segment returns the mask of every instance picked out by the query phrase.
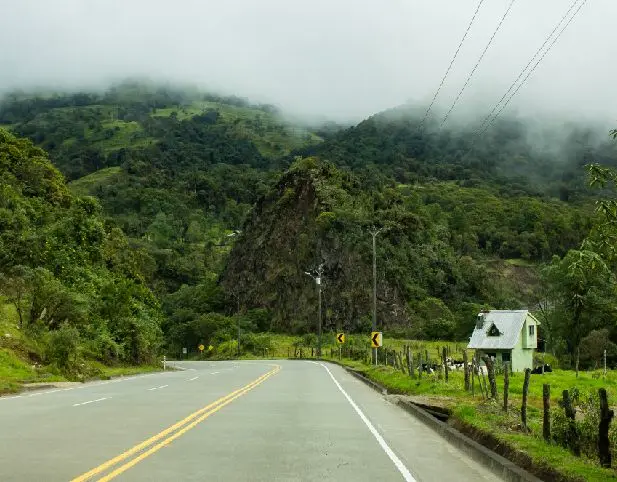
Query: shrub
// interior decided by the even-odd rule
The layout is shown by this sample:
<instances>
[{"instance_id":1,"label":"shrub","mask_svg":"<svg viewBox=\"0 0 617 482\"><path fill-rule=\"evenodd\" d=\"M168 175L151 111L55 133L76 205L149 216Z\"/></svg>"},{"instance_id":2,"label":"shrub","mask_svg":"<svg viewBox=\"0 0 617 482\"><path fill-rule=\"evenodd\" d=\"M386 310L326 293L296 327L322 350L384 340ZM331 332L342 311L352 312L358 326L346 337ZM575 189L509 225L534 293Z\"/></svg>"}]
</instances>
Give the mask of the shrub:
<instances>
[{"instance_id":1,"label":"shrub","mask_svg":"<svg viewBox=\"0 0 617 482\"><path fill-rule=\"evenodd\" d=\"M63 324L59 329L49 334L47 345L45 353L45 357L47 362L56 366L65 372L77 371L77 359L79 351L79 345L80 335L78 330L74 327L72 327L67 324Z\"/></svg>"}]
</instances>

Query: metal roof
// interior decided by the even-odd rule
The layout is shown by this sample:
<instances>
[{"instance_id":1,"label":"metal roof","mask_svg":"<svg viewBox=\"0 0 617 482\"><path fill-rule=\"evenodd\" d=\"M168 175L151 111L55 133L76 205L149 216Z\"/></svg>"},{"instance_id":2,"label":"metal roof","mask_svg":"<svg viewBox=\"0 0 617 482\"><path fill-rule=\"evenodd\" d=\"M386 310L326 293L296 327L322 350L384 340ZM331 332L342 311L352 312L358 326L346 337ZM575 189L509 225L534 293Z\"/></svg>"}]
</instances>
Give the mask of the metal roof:
<instances>
[{"instance_id":1,"label":"metal roof","mask_svg":"<svg viewBox=\"0 0 617 482\"><path fill-rule=\"evenodd\" d=\"M479 349L512 349L516 345L526 318L529 314L529 310L491 310L491 311L483 313L484 317L484 321L481 328L475 328L472 334L468 348ZM488 333L493 323L500 332L500 336L488 336Z\"/></svg>"}]
</instances>

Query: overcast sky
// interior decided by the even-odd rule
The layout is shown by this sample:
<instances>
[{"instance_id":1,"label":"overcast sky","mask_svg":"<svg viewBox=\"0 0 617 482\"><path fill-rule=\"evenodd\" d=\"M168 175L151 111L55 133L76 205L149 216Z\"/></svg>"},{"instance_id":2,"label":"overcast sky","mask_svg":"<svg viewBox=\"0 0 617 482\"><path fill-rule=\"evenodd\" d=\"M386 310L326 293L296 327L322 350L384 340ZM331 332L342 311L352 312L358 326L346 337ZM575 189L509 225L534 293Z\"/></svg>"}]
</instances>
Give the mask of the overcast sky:
<instances>
[{"instance_id":1,"label":"overcast sky","mask_svg":"<svg viewBox=\"0 0 617 482\"><path fill-rule=\"evenodd\" d=\"M0 0L0 90L17 87L96 87L127 76L146 76L156 79L189 82L199 86L277 104L285 110L299 114L322 115L335 120L355 120L406 102L429 103L479 0L73 0ZM617 45L615 27L617 0L589 0L507 109L531 115L553 113L596 118L608 122L617 117ZM517 0L462 99L456 112L486 112L502 95L571 4L571 0ZM486 0L438 100L441 109L450 105L511 0Z\"/></svg>"}]
</instances>

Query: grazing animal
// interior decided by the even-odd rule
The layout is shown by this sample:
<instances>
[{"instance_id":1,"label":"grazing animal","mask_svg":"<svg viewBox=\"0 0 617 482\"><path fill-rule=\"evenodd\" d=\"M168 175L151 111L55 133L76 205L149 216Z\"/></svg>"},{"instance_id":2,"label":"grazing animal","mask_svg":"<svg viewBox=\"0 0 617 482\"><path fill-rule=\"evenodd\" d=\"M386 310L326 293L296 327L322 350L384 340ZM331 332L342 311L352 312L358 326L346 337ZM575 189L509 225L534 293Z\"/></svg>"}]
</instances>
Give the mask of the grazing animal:
<instances>
[{"instance_id":1,"label":"grazing animal","mask_svg":"<svg viewBox=\"0 0 617 482\"><path fill-rule=\"evenodd\" d=\"M532 368L531 374L542 374L543 372L546 373L552 372L552 369L549 363L544 365L544 371L542 367L542 366L537 367L533 369Z\"/></svg>"}]
</instances>

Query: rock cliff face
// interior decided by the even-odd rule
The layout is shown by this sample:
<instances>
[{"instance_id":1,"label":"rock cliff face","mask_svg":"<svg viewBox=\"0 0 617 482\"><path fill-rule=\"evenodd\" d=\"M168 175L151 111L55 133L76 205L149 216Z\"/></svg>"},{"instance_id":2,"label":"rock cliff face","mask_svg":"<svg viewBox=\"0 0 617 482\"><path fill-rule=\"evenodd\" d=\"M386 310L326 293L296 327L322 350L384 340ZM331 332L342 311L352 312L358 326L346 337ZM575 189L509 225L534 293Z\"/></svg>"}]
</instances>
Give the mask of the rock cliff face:
<instances>
[{"instance_id":1,"label":"rock cliff face","mask_svg":"<svg viewBox=\"0 0 617 482\"><path fill-rule=\"evenodd\" d=\"M272 329L299 331L313 330L317 320L317 288L313 280L304 273L313 270L323 262L323 317L324 329L364 329L370 316L372 282L370 236L363 227L362 198L352 177L340 172L332 165L313 158L307 158L296 162L280 179L274 188L256 204L229 258L229 262L221 279L226 291L233 293L244 308L265 307L273 312ZM397 302L397 290L380 278L379 287L380 317L401 322L405 321L404 304Z\"/></svg>"}]
</instances>

